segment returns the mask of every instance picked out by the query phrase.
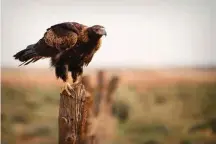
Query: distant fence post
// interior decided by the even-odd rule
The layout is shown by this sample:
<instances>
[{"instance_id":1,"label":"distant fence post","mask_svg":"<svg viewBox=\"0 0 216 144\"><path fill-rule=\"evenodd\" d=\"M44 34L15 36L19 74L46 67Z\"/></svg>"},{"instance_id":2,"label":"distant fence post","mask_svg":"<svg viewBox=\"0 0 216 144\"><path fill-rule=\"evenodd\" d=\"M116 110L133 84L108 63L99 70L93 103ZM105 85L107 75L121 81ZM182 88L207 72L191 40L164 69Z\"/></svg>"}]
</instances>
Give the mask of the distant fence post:
<instances>
[{"instance_id":1,"label":"distant fence post","mask_svg":"<svg viewBox=\"0 0 216 144\"><path fill-rule=\"evenodd\" d=\"M100 103L102 98L106 91L105 90L105 75L104 71L100 70L97 74L97 83L95 96L94 99L95 97L94 112L96 116L97 116L99 112Z\"/></svg>"},{"instance_id":2,"label":"distant fence post","mask_svg":"<svg viewBox=\"0 0 216 144\"><path fill-rule=\"evenodd\" d=\"M118 86L119 78L116 76L111 77L110 82L109 80L108 85L105 84L107 84L104 71L100 70L97 74L97 82L95 87L92 86L89 79L90 79L89 76L84 76L82 79L87 91L88 91L94 100L93 102L93 106L91 110L91 114L89 116L89 136L92 140L88 141L90 144L101 144L105 143L110 137L111 139L114 134L116 126L115 120L112 115L113 96L113 95L116 90ZM108 127L106 126L109 125Z\"/></svg>"},{"instance_id":3,"label":"distant fence post","mask_svg":"<svg viewBox=\"0 0 216 144\"><path fill-rule=\"evenodd\" d=\"M112 103L113 101L113 95L117 88L118 87L119 79L117 76L113 76L110 81L108 85L107 92L106 100L108 103Z\"/></svg>"}]
</instances>

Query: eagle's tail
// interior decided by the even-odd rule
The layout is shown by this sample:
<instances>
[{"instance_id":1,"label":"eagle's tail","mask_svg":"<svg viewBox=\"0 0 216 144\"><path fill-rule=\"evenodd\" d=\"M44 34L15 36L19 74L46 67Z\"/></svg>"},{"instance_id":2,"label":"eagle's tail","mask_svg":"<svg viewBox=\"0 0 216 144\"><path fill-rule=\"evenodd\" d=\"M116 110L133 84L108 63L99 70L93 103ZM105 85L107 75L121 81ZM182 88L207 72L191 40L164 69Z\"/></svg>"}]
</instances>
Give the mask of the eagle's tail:
<instances>
[{"instance_id":1,"label":"eagle's tail","mask_svg":"<svg viewBox=\"0 0 216 144\"><path fill-rule=\"evenodd\" d=\"M24 62L19 65L19 66L24 65L22 64L26 65L32 62L36 62L38 60L42 58L42 57L37 54L34 47L34 44L30 44L32 45L28 45L26 49L20 51L13 56L16 60L17 59L22 62Z\"/></svg>"}]
</instances>

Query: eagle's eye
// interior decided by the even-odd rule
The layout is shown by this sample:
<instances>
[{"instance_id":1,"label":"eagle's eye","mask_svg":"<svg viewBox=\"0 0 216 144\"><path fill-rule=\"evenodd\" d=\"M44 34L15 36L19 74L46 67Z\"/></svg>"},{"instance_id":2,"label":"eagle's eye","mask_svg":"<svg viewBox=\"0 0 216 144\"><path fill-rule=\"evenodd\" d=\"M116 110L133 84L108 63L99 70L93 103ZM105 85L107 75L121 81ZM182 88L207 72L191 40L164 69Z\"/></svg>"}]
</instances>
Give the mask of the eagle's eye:
<instances>
[{"instance_id":1,"label":"eagle's eye","mask_svg":"<svg viewBox=\"0 0 216 144\"><path fill-rule=\"evenodd\" d=\"M95 28L95 32L98 32L99 30L99 28Z\"/></svg>"}]
</instances>

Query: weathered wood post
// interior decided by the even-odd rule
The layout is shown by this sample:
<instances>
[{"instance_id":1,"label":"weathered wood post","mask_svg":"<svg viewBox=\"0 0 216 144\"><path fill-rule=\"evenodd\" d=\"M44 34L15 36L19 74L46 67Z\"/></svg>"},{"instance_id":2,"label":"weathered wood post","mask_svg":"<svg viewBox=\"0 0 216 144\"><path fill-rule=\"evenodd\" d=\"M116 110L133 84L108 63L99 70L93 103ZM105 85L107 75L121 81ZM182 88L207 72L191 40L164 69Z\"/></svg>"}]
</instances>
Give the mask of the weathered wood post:
<instances>
[{"instance_id":1,"label":"weathered wood post","mask_svg":"<svg viewBox=\"0 0 216 144\"><path fill-rule=\"evenodd\" d=\"M105 75L104 71L100 70L97 74L97 80L96 93L94 98L95 100L94 108L94 112L96 116L99 114L101 99L103 98L103 94L104 96L106 91L105 86Z\"/></svg>"},{"instance_id":2,"label":"weathered wood post","mask_svg":"<svg viewBox=\"0 0 216 144\"><path fill-rule=\"evenodd\" d=\"M113 95L117 88L118 87L119 79L117 76L113 76L110 81L108 85L106 97L106 100L107 104L110 104L108 105L113 104ZM111 110L111 107L110 108Z\"/></svg>"},{"instance_id":3,"label":"weathered wood post","mask_svg":"<svg viewBox=\"0 0 216 144\"><path fill-rule=\"evenodd\" d=\"M87 119L90 106L92 102L90 97L91 97L86 91L84 86L82 83L72 84L73 90L70 95L66 95L68 94L64 91L60 96L59 117L58 119L59 121L59 144L83 144L85 140L85 136L87 132Z\"/></svg>"}]
</instances>

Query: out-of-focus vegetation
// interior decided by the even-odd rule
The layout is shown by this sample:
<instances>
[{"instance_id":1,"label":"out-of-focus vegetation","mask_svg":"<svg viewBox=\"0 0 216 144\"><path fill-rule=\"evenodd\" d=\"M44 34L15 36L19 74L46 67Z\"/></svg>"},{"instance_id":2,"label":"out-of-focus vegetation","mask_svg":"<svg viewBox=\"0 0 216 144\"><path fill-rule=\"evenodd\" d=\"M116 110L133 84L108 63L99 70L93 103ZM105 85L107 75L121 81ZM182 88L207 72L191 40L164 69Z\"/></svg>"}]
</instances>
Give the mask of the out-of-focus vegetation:
<instances>
[{"instance_id":1,"label":"out-of-focus vegetation","mask_svg":"<svg viewBox=\"0 0 216 144\"><path fill-rule=\"evenodd\" d=\"M169 86L164 86L153 88L148 90L144 93L137 93L135 88L132 86L119 88L116 98L121 103L117 103L119 117L126 114L128 109L126 108L130 108L129 118L128 118L127 122L121 122L120 120L119 133L120 135L117 143L153 144L160 143L166 144L177 143L195 143L193 144L206 143L211 142L216 143L216 133L212 130L215 129L216 122L214 119L214 124L209 122L216 117L216 83L203 83L201 84L177 84Z\"/></svg>"},{"instance_id":2,"label":"out-of-focus vegetation","mask_svg":"<svg viewBox=\"0 0 216 144\"><path fill-rule=\"evenodd\" d=\"M138 92L135 86L126 84L120 86L117 91L115 97L115 101L113 107L113 114L119 119L118 134L113 142L117 144L121 143L128 144L192 144L201 144L216 140L215 121L213 123L213 118L216 117L216 82L212 83L178 83L154 87L145 89L141 92ZM53 144L57 143L58 135L58 120L57 122L60 87L54 86L49 87L42 85L37 86L15 85L4 83L2 83L1 91L2 97L2 111L1 115L2 123L2 143L13 144L23 144L27 143L38 144Z\"/></svg>"},{"instance_id":3,"label":"out-of-focus vegetation","mask_svg":"<svg viewBox=\"0 0 216 144\"><path fill-rule=\"evenodd\" d=\"M115 117L119 119L118 120L122 123L126 121L128 119L129 115L129 105L126 103L120 100L117 100L116 102L115 100L112 106L112 112Z\"/></svg>"},{"instance_id":4,"label":"out-of-focus vegetation","mask_svg":"<svg viewBox=\"0 0 216 144\"><path fill-rule=\"evenodd\" d=\"M6 85L2 84L1 90L2 100L2 110L1 114L2 124L2 141L8 144L12 144L17 143L24 140L32 140L39 137L41 138L41 142L46 142L46 143L50 141L50 143L56 142L57 138L57 127L58 105L59 101L58 88L53 88L49 90L42 87L32 87L26 88L22 86L16 86Z\"/></svg>"}]
</instances>

